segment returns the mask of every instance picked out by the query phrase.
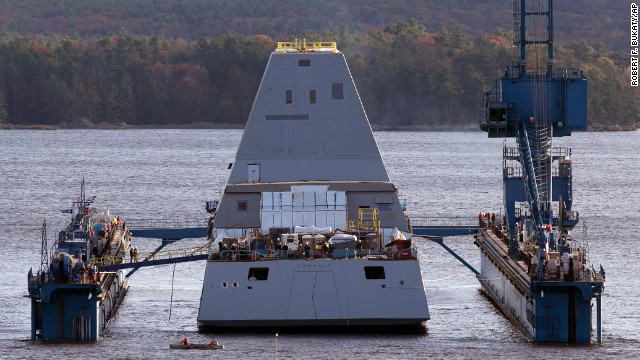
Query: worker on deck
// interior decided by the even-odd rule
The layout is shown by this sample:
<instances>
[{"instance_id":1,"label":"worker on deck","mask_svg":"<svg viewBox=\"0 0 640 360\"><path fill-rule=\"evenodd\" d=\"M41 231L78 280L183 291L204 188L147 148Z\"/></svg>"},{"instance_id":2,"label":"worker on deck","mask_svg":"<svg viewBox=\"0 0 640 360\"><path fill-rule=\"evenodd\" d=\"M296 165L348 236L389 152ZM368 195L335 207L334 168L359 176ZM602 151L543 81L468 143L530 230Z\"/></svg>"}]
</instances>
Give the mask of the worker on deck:
<instances>
[{"instance_id":1,"label":"worker on deck","mask_svg":"<svg viewBox=\"0 0 640 360\"><path fill-rule=\"evenodd\" d=\"M357 240L355 246L355 250L356 248L355 254L354 254L356 257L362 253L362 250L363 246L361 241L359 240Z\"/></svg>"},{"instance_id":2,"label":"worker on deck","mask_svg":"<svg viewBox=\"0 0 640 360\"><path fill-rule=\"evenodd\" d=\"M310 257L310 252L311 248L310 247L309 242L306 242L305 246L304 247L305 258L309 259Z\"/></svg>"}]
</instances>

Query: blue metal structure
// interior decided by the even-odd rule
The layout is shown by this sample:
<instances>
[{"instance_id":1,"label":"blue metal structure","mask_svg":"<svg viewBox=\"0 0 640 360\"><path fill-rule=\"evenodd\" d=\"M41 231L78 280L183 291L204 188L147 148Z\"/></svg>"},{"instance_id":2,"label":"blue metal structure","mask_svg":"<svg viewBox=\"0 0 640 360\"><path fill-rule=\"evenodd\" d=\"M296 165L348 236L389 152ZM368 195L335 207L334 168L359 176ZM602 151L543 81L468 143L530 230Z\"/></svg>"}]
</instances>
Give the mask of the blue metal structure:
<instances>
[{"instance_id":1,"label":"blue metal structure","mask_svg":"<svg viewBox=\"0 0 640 360\"><path fill-rule=\"evenodd\" d=\"M479 232L476 242L483 252L485 261L480 279L486 292L498 301L498 305L513 321L520 306L527 322L517 320L530 338L537 342L570 342L587 343L591 341L591 299L596 298L600 310L600 295L604 287L604 270L598 274L593 270L578 274L578 268L586 270L586 251L572 242L571 231L578 222L578 213L572 210L572 174L569 148L553 148L552 137L570 136L572 131L587 131L587 81L582 70L553 70L553 0L547 0L546 9L542 1L514 0L514 45L519 48L519 61L505 69L504 76L485 97L485 114L479 126L491 137L516 138L516 147L503 146L503 181L505 217L497 223L491 222ZM514 284L514 289L497 287L487 278L496 268ZM516 269L519 263L526 267L528 274L524 282L529 285L518 287L513 277L521 278L516 270L509 276L510 268ZM504 300L509 291L522 297L527 301ZM497 256L502 241L506 244L508 257ZM597 320L598 329L597 338L600 342L600 313ZM533 241L533 247L527 248L528 239ZM545 45L547 49L546 54L539 50ZM532 45L534 55L528 57ZM561 278L565 271L571 276ZM526 28L528 19L533 26Z\"/></svg>"},{"instance_id":2,"label":"blue metal structure","mask_svg":"<svg viewBox=\"0 0 640 360\"><path fill-rule=\"evenodd\" d=\"M121 271L101 273L95 268L89 266L88 261L91 256L120 258L130 244L129 234L121 225L109 227L110 217L96 209L90 207L94 198L86 200L83 179L80 199L73 203L74 208L65 212L75 214L66 228L59 232L58 238L49 250L47 242L46 222L43 223L40 268L36 275L31 269L28 274L28 296L31 300L31 339L61 341L97 340L100 335L116 312L126 293L128 283Z\"/></svg>"}]
</instances>

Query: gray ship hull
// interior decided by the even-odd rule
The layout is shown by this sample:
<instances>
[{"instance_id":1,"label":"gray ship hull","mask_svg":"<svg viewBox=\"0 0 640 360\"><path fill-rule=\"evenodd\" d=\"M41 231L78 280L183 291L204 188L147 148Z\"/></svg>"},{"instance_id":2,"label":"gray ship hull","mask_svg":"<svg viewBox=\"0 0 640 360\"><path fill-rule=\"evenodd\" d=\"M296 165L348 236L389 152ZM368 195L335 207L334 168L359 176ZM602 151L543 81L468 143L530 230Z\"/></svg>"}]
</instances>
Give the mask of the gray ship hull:
<instances>
[{"instance_id":1,"label":"gray ship hull","mask_svg":"<svg viewBox=\"0 0 640 360\"><path fill-rule=\"evenodd\" d=\"M234 262L212 261L207 264L202 296L208 302L201 304L197 322L201 329L217 328L266 327L368 326L422 325L430 317L417 259L404 261L355 259L343 260L322 260L288 260L252 262ZM384 267L385 279L367 279L364 267ZM250 268L268 268L268 278L264 280L248 280Z\"/></svg>"}]
</instances>

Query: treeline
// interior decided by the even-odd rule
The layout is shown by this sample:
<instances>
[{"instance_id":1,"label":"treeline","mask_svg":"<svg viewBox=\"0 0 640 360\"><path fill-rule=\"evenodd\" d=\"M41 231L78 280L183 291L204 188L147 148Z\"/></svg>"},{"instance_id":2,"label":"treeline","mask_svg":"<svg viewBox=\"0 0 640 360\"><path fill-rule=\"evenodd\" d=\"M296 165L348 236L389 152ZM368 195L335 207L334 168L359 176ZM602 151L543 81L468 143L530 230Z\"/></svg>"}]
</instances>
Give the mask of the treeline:
<instances>
[{"instance_id":1,"label":"treeline","mask_svg":"<svg viewBox=\"0 0 640 360\"><path fill-rule=\"evenodd\" d=\"M317 31L334 26L344 26L361 35L373 28L383 28L396 22L412 18L426 25L429 32L437 32L440 28L460 26L468 34L481 35L493 33L497 26L511 29L513 0L488 0L480 1L458 0L395 0L391 1L371 0L329 0L319 1L297 0L246 0L238 1L216 0L56 0L0 0L0 30L19 35L53 35L77 38L136 35L196 40L204 36L215 37L228 32L243 34L265 34L273 38L298 36L306 31ZM583 39L591 43L601 41L613 49L628 49L629 31L629 3L623 1L576 0L555 2L555 42L567 43ZM528 6L532 12L546 6L546 0L529 1Z\"/></svg>"},{"instance_id":2,"label":"treeline","mask_svg":"<svg viewBox=\"0 0 640 360\"><path fill-rule=\"evenodd\" d=\"M155 36L113 36L82 40L52 37L8 37L0 41L0 122L18 125L29 124L75 124L82 122L141 125L179 125L199 123L241 125L246 121L269 55L275 48L276 40L264 35L249 36L226 34L194 41L165 39ZM500 35L487 35L469 39L460 27L444 28L435 33L428 33L425 26L414 21L396 23L384 29L371 30L363 35L350 33L345 27L303 34L307 40L335 40L346 58L372 124L395 126L476 124L481 113L481 94L489 89L511 61L511 41ZM589 124L600 126L615 124L625 127L635 127L639 122L640 99L637 89L629 87L628 56L592 47L583 41L563 47L556 46L557 67L584 68L590 81L589 96Z\"/></svg>"}]
</instances>

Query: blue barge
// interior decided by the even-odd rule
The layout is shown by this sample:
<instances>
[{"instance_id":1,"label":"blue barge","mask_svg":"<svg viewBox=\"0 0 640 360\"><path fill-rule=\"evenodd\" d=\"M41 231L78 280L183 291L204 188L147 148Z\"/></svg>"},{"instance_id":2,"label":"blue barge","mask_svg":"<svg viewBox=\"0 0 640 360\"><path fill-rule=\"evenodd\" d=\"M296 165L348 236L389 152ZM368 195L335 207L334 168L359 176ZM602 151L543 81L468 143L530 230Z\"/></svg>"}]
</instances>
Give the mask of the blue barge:
<instances>
[{"instance_id":1,"label":"blue barge","mask_svg":"<svg viewBox=\"0 0 640 360\"><path fill-rule=\"evenodd\" d=\"M587 81L582 70L553 69L553 0L548 0L545 10L540 2L528 7L526 0L514 0L514 47L519 48L520 58L514 65L507 67L503 77L490 92L485 94L485 115L480 124L489 137L515 138L515 146L505 144L503 151L503 172L504 214L479 214L475 244L481 249L481 271L478 277L483 290L496 305L531 341L550 343L594 343L593 316L595 311L595 340L601 343L601 298L605 285L605 272L601 265L598 270L589 263L587 231L584 223L578 237L572 232L579 222L579 213L573 209L571 148L553 147L553 137L570 136L572 131L587 131ZM527 19L532 19L534 24L547 24L547 39L527 38L533 33L526 30ZM534 46L534 56L527 58L527 46ZM539 50L547 45L546 55Z\"/></svg>"},{"instance_id":2,"label":"blue barge","mask_svg":"<svg viewBox=\"0 0 640 360\"><path fill-rule=\"evenodd\" d=\"M98 339L114 317L127 292L128 278L124 276L124 270L110 271L101 271L95 266L89 265L92 259L100 258L110 264L121 263L131 244L130 234L124 223L120 223L119 217L113 218L107 213L91 206L95 198L85 199L83 180L80 198L68 212L73 213L71 221L65 229L59 232L57 239L49 250L47 243L46 221L43 225L41 259L40 269L35 273L30 269L28 276L28 296L31 300L31 339L53 341L94 341Z\"/></svg>"}]
</instances>

